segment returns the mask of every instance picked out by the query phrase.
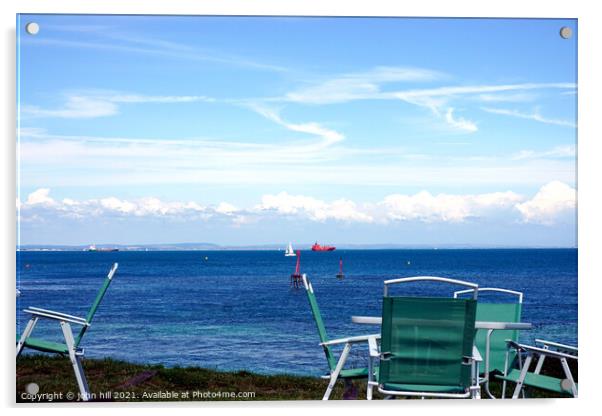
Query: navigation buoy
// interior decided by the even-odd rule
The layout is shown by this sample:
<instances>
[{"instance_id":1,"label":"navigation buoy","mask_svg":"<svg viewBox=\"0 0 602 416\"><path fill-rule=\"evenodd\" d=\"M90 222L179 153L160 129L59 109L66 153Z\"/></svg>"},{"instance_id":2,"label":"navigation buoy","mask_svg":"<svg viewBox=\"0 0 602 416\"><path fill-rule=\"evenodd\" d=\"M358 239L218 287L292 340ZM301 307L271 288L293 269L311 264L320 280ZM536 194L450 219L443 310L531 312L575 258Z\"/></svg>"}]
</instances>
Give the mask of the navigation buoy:
<instances>
[{"instance_id":1,"label":"navigation buoy","mask_svg":"<svg viewBox=\"0 0 602 416\"><path fill-rule=\"evenodd\" d=\"M302 278L300 272L300 250L296 250L296 264L295 271L290 277L290 286L295 288L299 288L302 284Z\"/></svg>"},{"instance_id":2,"label":"navigation buoy","mask_svg":"<svg viewBox=\"0 0 602 416\"><path fill-rule=\"evenodd\" d=\"M342 279L344 278L343 269L343 263L342 256L339 261L339 272L336 276L337 278Z\"/></svg>"}]
</instances>

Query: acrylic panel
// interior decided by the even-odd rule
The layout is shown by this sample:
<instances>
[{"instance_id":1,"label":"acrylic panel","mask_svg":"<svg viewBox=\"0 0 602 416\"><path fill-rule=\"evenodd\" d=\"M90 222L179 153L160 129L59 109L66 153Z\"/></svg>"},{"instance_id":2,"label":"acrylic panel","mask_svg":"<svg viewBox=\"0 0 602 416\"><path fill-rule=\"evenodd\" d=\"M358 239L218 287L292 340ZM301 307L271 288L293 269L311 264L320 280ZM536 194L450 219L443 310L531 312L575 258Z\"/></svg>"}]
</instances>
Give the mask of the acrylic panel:
<instances>
[{"instance_id":1,"label":"acrylic panel","mask_svg":"<svg viewBox=\"0 0 602 416\"><path fill-rule=\"evenodd\" d=\"M517 399L578 396L577 281L577 19L544 19L105 15L17 15L17 401L263 400L380 399L387 397L499 398ZM430 278L388 282L419 275Z\"/></svg>"}]
</instances>

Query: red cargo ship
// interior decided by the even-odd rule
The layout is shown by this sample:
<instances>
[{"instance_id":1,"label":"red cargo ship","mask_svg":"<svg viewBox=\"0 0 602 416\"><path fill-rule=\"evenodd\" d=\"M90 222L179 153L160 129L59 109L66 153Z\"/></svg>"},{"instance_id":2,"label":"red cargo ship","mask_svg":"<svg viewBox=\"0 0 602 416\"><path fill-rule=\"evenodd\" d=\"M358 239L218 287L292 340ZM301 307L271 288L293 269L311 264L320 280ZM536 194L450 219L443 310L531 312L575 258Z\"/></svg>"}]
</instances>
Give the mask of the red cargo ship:
<instances>
[{"instance_id":1,"label":"red cargo ship","mask_svg":"<svg viewBox=\"0 0 602 416\"><path fill-rule=\"evenodd\" d=\"M312 251L334 251L336 248L337 247L325 245L323 246L319 244L317 242L311 247Z\"/></svg>"}]
</instances>

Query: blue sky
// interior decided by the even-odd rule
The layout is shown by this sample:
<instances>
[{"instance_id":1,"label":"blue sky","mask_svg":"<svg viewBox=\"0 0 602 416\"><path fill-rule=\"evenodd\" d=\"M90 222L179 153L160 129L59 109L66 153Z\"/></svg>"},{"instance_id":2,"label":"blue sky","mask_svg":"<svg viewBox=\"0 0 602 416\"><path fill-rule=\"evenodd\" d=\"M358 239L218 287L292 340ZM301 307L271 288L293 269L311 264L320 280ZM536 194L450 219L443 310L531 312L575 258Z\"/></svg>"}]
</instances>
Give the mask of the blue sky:
<instances>
[{"instance_id":1,"label":"blue sky","mask_svg":"<svg viewBox=\"0 0 602 416\"><path fill-rule=\"evenodd\" d=\"M528 246L574 246L576 242L576 20L189 17L21 15L18 24L19 60L19 175L18 204L21 244L147 243L204 241L232 245L322 241L338 243L453 244ZM33 37L23 30L30 20L40 24L40 32ZM559 28L569 25L575 36L562 40Z\"/></svg>"}]
</instances>

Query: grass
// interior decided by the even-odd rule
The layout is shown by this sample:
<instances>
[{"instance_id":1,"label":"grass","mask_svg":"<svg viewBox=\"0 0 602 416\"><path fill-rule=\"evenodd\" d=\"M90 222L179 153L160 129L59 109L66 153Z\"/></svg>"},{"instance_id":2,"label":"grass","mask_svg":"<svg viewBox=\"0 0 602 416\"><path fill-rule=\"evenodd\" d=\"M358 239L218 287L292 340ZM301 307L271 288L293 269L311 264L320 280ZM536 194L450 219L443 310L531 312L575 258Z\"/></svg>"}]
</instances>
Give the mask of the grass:
<instances>
[{"instance_id":1,"label":"grass","mask_svg":"<svg viewBox=\"0 0 602 416\"><path fill-rule=\"evenodd\" d=\"M84 367L90 388L96 401L175 401L234 400L320 400L327 386L327 380L314 377L307 377L291 375L261 375L245 371L233 372L225 372L196 367L181 367L169 368L159 365L143 365L108 359L84 359ZM78 393L78 390L72 368L68 358L38 354L19 357L17 364L16 402L31 402L23 393L27 391L29 383L36 383L39 387L38 397L45 401L71 401L67 396L68 392ZM554 360L549 360L544 367L546 374L562 377L561 367L552 365ZM354 386L358 392L358 399L365 399L366 381L355 381ZM529 390L528 397L560 397L544 390ZM344 382L338 382L331 396L335 400L343 398ZM491 382L491 391L498 396L502 385L497 382ZM382 396L375 392L374 399L382 399ZM572 375L577 376L576 365Z\"/></svg>"}]
</instances>

